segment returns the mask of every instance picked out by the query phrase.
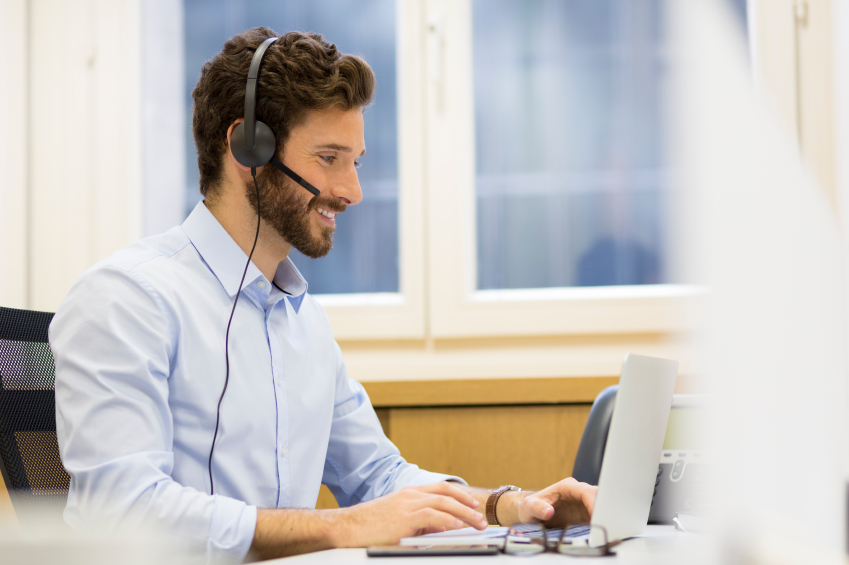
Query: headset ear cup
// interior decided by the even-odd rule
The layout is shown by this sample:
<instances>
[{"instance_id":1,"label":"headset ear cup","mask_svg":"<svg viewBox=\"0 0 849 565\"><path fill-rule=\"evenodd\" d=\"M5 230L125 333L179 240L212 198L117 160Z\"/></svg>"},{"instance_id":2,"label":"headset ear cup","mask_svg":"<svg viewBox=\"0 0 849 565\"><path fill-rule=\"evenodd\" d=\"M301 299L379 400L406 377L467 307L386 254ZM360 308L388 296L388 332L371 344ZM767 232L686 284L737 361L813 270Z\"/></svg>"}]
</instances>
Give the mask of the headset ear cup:
<instances>
[{"instance_id":1,"label":"headset ear cup","mask_svg":"<svg viewBox=\"0 0 849 565\"><path fill-rule=\"evenodd\" d=\"M276 151L276 141L275 136L271 128L261 121L256 121L255 147L253 153L255 156L257 167L262 166L268 163L274 155Z\"/></svg>"},{"instance_id":2,"label":"headset ear cup","mask_svg":"<svg viewBox=\"0 0 849 565\"><path fill-rule=\"evenodd\" d=\"M252 166L253 159L253 152L245 148L244 131L244 123L241 123L236 126L231 135L230 142L230 150L235 159L242 165L248 167Z\"/></svg>"},{"instance_id":3,"label":"headset ear cup","mask_svg":"<svg viewBox=\"0 0 849 565\"><path fill-rule=\"evenodd\" d=\"M274 134L270 128L262 122L257 121L255 129L255 142L253 151L245 147L245 130L244 123L238 124L231 134L230 145L230 150L237 162L247 167L259 167L268 163L273 156L276 150L276 142Z\"/></svg>"}]
</instances>

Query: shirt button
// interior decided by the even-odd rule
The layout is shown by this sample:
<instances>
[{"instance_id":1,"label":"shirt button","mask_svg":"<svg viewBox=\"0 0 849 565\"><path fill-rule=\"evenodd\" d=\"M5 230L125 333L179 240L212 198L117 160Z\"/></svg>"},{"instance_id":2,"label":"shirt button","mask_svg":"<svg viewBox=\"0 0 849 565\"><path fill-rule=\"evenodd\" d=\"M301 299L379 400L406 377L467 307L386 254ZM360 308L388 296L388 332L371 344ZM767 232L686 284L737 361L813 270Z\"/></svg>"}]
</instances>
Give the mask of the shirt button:
<instances>
[{"instance_id":1,"label":"shirt button","mask_svg":"<svg viewBox=\"0 0 849 565\"><path fill-rule=\"evenodd\" d=\"M277 378L276 382L278 387L282 387L282 382L280 378Z\"/></svg>"},{"instance_id":2,"label":"shirt button","mask_svg":"<svg viewBox=\"0 0 849 565\"><path fill-rule=\"evenodd\" d=\"M285 456L285 449L281 444L280 449L280 453L281 457Z\"/></svg>"},{"instance_id":3,"label":"shirt button","mask_svg":"<svg viewBox=\"0 0 849 565\"><path fill-rule=\"evenodd\" d=\"M259 288L263 288L267 285L266 284L264 281L260 280L257 284L257 285Z\"/></svg>"}]
</instances>

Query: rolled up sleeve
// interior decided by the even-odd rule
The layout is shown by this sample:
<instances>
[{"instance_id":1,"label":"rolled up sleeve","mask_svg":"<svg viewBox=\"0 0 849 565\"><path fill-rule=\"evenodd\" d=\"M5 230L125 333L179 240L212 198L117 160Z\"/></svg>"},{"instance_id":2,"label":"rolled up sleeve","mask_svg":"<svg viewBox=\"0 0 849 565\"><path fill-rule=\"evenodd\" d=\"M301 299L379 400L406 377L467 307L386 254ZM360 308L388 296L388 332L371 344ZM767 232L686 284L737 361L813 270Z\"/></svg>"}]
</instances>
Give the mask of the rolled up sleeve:
<instances>
[{"instance_id":1,"label":"rolled up sleeve","mask_svg":"<svg viewBox=\"0 0 849 565\"><path fill-rule=\"evenodd\" d=\"M256 523L256 508L234 499L205 493L177 483L170 477L174 466L172 417L168 402L170 369L176 336L156 291L137 274L110 267L98 267L80 279L70 292L51 323L49 337L56 364L56 410L57 438L63 463L72 478L65 515L67 523L79 530L110 530L143 526L175 535L204 556L207 563L237 563L243 560L251 545Z\"/></svg>"},{"instance_id":2,"label":"rolled up sleeve","mask_svg":"<svg viewBox=\"0 0 849 565\"><path fill-rule=\"evenodd\" d=\"M448 480L466 484L464 480L455 476L425 471L405 460L396 447L385 435L365 390L358 382L350 379L340 351L337 345L337 361L335 401L329 443L322 482L331 490L340 506L349 506L378 497L408 486L420 486Z\"/></svg>"}]
</instances>

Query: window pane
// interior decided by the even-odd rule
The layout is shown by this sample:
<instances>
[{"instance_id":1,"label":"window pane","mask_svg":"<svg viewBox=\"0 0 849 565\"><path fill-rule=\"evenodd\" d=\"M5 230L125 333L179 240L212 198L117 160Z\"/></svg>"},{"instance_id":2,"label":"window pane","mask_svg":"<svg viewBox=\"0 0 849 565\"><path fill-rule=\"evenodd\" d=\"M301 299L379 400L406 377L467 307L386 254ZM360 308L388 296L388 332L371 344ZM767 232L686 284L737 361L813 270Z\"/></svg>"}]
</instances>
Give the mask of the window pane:
<instances>
[{"instance_id":1,"label":"window pane","mask_svg":"<svg viewBox=\"0 0 849 565\"><path fill-rule=\"evenodd\" d=\"M662 79L664 75L663 9L659 0L473 0L478 262L478 288L486 289L665 283L663 213L668 174L664 158Z\"/></svg>"},{"instance_id":2,"label":"window pane","mask_svg":"<svg viewBox=\"0 0 849 565\"><path fill-rule=\"evenodd\" d=\"M379 81L375 101L365 112L365 140L368 153L361 160L359 175L364 197L362 203L349 209L338 220L334 248L324 259L312 260L292 249L291 257L308 281L311 293L395 292L399 289L398 260L398 201L395 0L361 0L357 2L342 0L185 0L185 27L187 130L187 214L200 199L195 149L191 133L191 91L197 82L202 64L219 52L227 39L252 27L267 26L281 34L292 30L311 31L321 34L343 52L360 55L371 65Z\"/></svg>"}]
</instances>

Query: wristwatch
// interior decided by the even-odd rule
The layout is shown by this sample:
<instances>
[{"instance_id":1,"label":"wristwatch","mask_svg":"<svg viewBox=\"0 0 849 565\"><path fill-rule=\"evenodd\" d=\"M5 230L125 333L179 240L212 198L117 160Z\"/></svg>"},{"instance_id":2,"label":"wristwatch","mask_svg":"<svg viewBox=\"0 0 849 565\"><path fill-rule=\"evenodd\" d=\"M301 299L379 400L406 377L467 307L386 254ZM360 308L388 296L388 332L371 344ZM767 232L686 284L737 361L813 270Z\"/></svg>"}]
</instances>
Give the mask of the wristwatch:
<instances>
[{"instance_id":1,"label":"wristwatch","mask_svg":"<svg viewBox=\"0 0 849 565\"><path fill-rule=\"evenodd\" d=\"M522 489L513 485L503 485L491 493L486 502L486 515L488 524L492 526L500 526L496 516L496 506L499 498L507 491L521 491Z\"/></svg>"}]
</instances>

